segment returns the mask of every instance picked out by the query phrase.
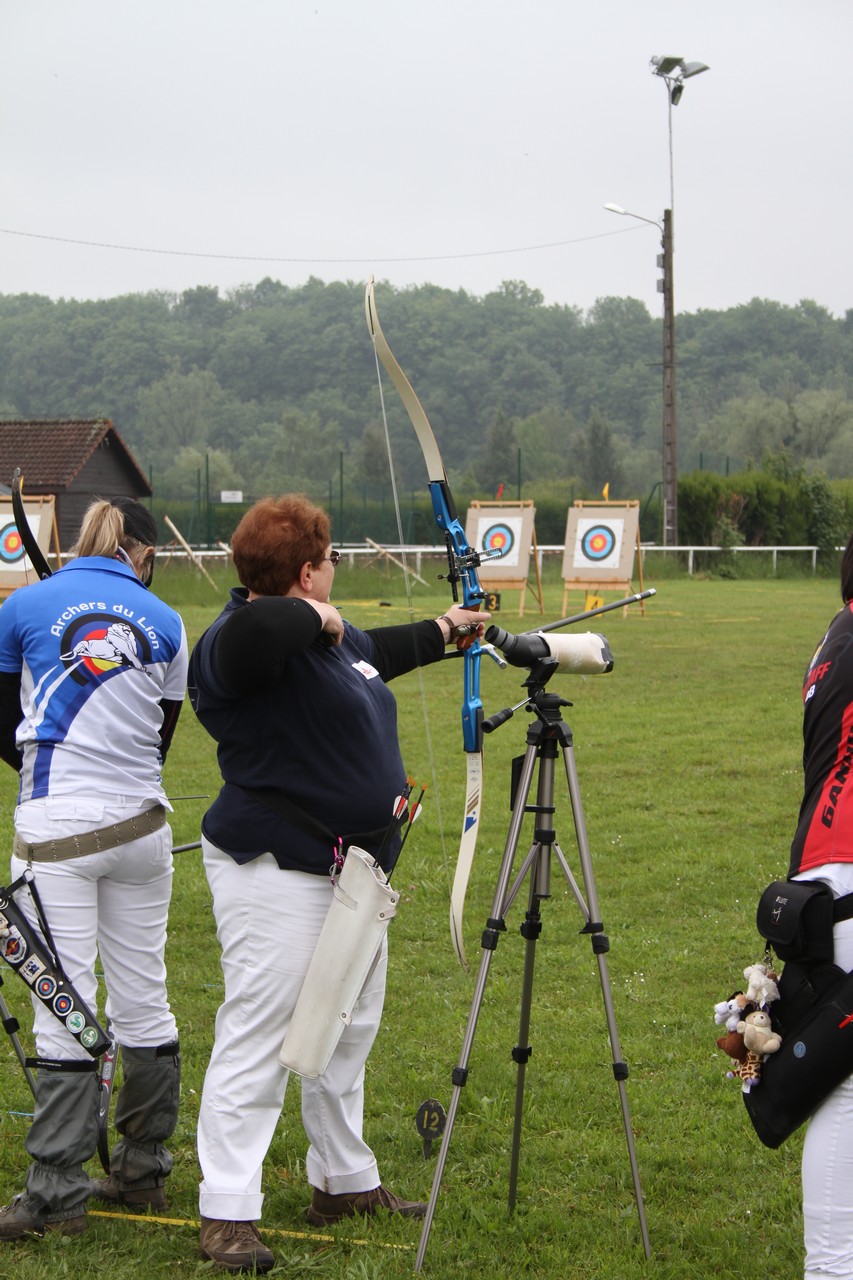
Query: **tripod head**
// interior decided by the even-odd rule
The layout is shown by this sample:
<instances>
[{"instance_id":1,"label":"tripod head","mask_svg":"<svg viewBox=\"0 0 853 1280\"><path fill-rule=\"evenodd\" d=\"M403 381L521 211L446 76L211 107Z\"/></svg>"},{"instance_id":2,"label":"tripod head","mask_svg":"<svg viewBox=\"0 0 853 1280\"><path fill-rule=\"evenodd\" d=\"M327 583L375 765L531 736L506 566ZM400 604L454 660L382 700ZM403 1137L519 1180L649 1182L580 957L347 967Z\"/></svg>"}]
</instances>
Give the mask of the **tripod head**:
<instances>
[{"instance_id":1,"label":"tripod head","mask_svg":"<svg viewBox=\"0 0 853 1280\"><path fill-rule=\"evenodd\" d=\"M559 661L549 656L536 660L522 686L528 691L522 701L512 707L508 707L483 720L482 728L484 733L492 733L513 717L516 711L523 707L530 710L543 723L556 722L561 719L561 708L574 705L569 701L556 694L546 692L546 686L549 680L559 670Z\"/></svg>"}]
</instances>

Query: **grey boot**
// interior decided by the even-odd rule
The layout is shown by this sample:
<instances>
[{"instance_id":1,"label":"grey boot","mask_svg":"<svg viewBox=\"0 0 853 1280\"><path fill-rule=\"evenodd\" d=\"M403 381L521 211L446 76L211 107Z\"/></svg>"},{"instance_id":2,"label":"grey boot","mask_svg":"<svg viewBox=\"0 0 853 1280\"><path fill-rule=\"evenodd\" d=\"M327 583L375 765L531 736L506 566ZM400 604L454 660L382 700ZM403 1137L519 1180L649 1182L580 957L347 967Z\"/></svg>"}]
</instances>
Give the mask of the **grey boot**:
<instances>
[{"instance_id":1,"label":"grey boot","mask_svg":"<svg viewBox=\"0 0 853 1280\"><path fill-rule=\"evenodd\" d=\"M172 1169L172 1157L163 1144L173 1134L177 1121L180 1093L181 1057L179 1043L175 1042L155 1048L122 1047L123 1082L117 1097L114 1124L121 1137L111 1153L109 1178L99 1185L94 1195L110 1200L159 1208L166 1206L163 1196L141 1197L135 1193L161 1188Z\"/></svg>"},{"instance_id":2,"label":"grey boot","mask_svg":"<svg viewBox=\"0 0 853 1280\"><path fill-rule=\"evenodd\" d=\"M98 1132L98 1082L95 1061L57 1062L49 1066L44 1060L38 1060L34 1119L25 1141L25 1148L35 1161L28 1170L23 1201L28 1213L45 1226L82 1217L90 1190L90 1181L83 1169L83 1163L95 1154Z\"/></svg>"}]
</instances>

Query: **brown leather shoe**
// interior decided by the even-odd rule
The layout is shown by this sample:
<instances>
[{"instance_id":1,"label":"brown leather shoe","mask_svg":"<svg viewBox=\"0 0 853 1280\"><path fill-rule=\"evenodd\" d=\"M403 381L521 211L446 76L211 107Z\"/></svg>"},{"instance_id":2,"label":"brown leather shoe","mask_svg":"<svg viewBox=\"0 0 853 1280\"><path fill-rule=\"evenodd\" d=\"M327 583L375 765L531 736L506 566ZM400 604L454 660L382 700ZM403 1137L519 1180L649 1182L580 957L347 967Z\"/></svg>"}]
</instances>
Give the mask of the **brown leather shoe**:
<instances>
[{"instance_id":1,"label":"brown leather shoe","mask_svg":"<svg viewBox=\"0 0 853 1280\"><path fill-rule=\"evenodd\" d=\"M19 1194L7 1205L0 1208L0 1240L10 1241L24 1239L29 1236L42 1236L46 1233L55 1233L68 1236L80 1234L86 1230L88 1225L85 1211L64 1219L46 1221L28 1208L25 1194Z\"/></svg>"},{"instance_id":2,"label":"brown leather shoe","mask_svg":"<svg viewBox=\"0 0 853 1280\"><path fill-rule=\"evenodd\" d=\"M115 1206L123 1206L133 1210L144 1211L165 1212L169 1208L163 1185L143 1189L123 1187L113 1173L107 1178L92 1181L91 1197Z\"/></svg>"},{"instance_id":3,"label":"brown leather shoe","mask_svg":"<svg viewBox=\"0 0 853 1280\"><path fill-rule=\"evenodd\" d=\"M275 1256L263 1243L254 1221L239 1221L217 1220L201 1217L199 1255L230 1272L255 1271L260 1274L268 1272L275 1265Z\"/></svg>"},{"instance_id":4,"label":"brown leather shoe","mask_svg":"<svg viewBox=\"0 0 853 1280\"><path fill-rule=\"evenodd\" d=\"M334 1195L314 1188L312 1203L307 1212L307 1219L313 1225L317 1226L334 1224L349 1216L360 1215L374 1216L378 1210L418 1219L425 1217L427 1206L424 1202L411 1202L400 1199L381 1185L372 1190Z\"/></svg>"}]
</instances>

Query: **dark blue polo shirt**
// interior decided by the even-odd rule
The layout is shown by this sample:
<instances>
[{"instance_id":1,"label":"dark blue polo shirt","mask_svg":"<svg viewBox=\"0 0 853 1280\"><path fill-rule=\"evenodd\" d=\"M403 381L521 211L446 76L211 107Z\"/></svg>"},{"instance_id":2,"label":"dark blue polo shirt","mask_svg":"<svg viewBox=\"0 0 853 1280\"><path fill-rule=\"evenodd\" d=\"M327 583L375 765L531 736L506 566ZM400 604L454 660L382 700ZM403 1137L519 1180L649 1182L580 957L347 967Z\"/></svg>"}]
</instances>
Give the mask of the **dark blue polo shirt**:
<instances>
[{"instance_id":1,"label":"dark blue polo shirt","mask_svg":"<svg viewBox=\"0 0 853 1280\"><path fill-rule=\"evenodd\" d=\"M216 741L223 786L201 825L206 837L241 863L270 851L281 867L326 875L332 860L331 841L306 834L244 789L272 788L341 837L380 833L390 824L394 802L407 780L398 744L396 702L385 680L443 656L443 640L437 623L430 621L364 632L346 623L342 644L331 647L315 610L302 599L268 597L248 603L244 589L234 589L222 614L197 643L190 658L189 697L201 723ZM398 846L395 839L382 861L392 864ZM380 840L371 841L355 841L375 854Z\"/></svg>"}]
</instances>

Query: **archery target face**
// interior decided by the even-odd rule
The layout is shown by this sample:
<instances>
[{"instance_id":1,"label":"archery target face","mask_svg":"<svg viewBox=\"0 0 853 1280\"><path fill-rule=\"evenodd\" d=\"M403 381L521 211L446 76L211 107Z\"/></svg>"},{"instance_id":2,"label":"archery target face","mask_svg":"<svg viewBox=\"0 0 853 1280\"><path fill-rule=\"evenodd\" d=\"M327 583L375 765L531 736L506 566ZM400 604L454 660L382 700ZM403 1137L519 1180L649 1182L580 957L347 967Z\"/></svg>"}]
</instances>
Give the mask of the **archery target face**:
<instances>
[{"instance_id":1,"label":"archery target face","mask_svg":"<svg viewBox=\"0 0 853 1280\"><path fill-rule=\"evenodd\" d=\"M491 563L500 563L503 567L517 566L519 562L522 522L520 518L507 517L499 519L481 518L478 524L476 548L481 551L501 551L500 559Z\"/></svg>"},{"instance_id":2,"label":"archery target face","mask_svg":"<svg viewBox=\"0 0 853 1280\"><path fill-rule=\"evenodd\" d=\"M32 566L26 556L21 538L13 518L5 518L0 525L0 569L22 574ZM30 526L37 541L39 532L40 516L27 514Z\"/></svg>"},{"instance_id":3,"label":"archery target face","mask_svg":"<svg viewBox=\"0 0 853 1280\"><path fill-rule=\"evenodd\" d=\"M532 545L535 540L535 509L532 504L496 504L476 503L468 508L465 525L465 535L472 549L484 556L491 552L501 552L493 558L483 559L478 569L481 584L518 583L527 577Z\"/></svg>"},{"instance_id":4,"label":"archery target face","mask_svg":"<svg viewBox=\"0 0 853 1280\"><path fill-rule=\"evenodd\" d=\"M624 531L624 519L616 516L603 519L580 518L578 523L573 562L574 568L604 570L612 570L618 568L621 556Z\"/></svg>"},{"instance_id":5,"label":"archery target face","mask_svg":"<svg viewBox=\"0 0 853 1280\"><path fill-rule=\"evenodd\" d=\"M7 567L15 565L23 559L24 555L23 543L14 521L6 521L0 529L0 563Z\"/></svg>"}]
</instances>

